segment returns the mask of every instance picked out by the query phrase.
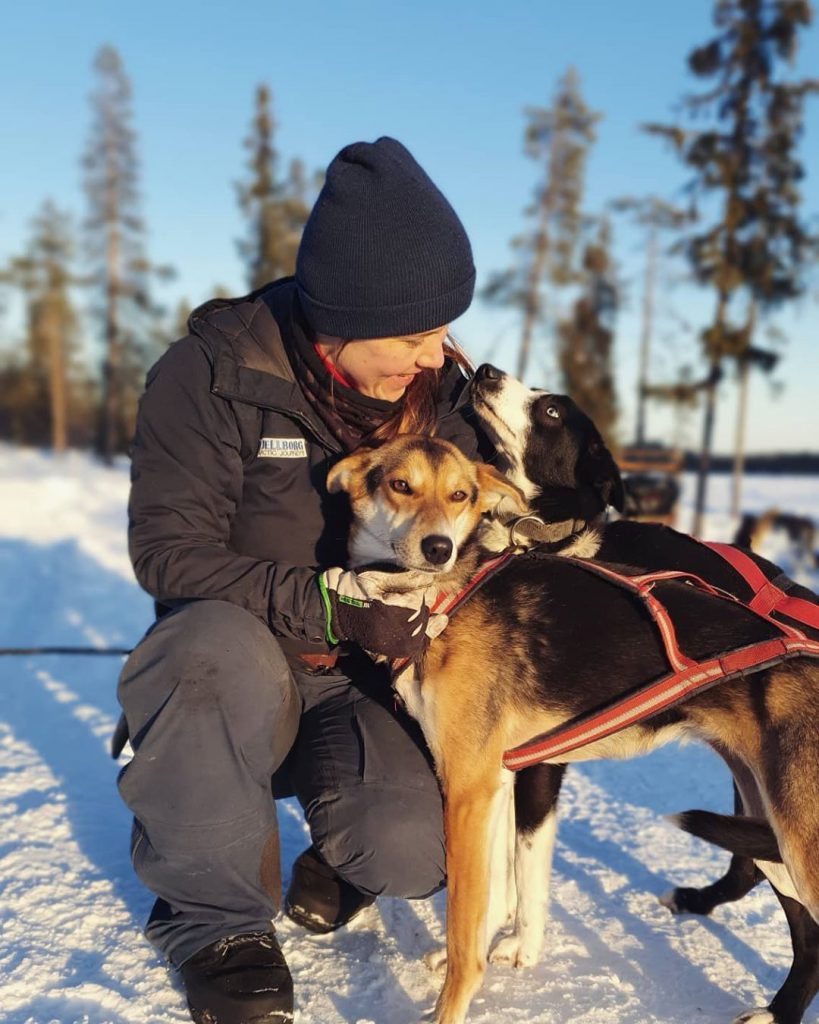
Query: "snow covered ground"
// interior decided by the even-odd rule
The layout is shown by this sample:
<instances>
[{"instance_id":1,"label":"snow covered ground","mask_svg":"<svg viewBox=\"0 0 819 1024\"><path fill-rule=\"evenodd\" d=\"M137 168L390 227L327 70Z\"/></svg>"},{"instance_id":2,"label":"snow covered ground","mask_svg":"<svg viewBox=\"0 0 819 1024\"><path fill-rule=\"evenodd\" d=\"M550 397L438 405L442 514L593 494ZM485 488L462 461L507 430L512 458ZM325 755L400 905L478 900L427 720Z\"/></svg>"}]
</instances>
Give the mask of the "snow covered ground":
<instances>
[{"instance_id":1,"label":"snow covered ground","mask_svg":"<svg viewBox=\"0 0 819 1024\"><path fill-rule=\"evenodd\" d=\"M790 945L783 916L771 891L762 885L739 904L718 909L712 919L673 918L656 900L671 884L700 884L722 872L727 856L675 831L661 815L690 806L730 810L732 789L725 769L705 748L672 747L627 764L597 763L569 771L562 804L553 904L543 962L528 972L492 966L469 1019L475 1024L499 1021L556 1024L728 1023L741 1008L765 1004L790 966ZM132 875L128 855L129 819L115 792L116 767L106 751L118 712L113 691L120 659L110 657L42 656L0 657L0 1020L9 1024L133 1024L188 1021L180 986L140 935L151 900ZM75 453L59 458L0 445L0 647L47 645L132 646L151 619L151 604L134 583L125 548L126 464L108 470ZM424 968L421 955L443 941L444 898L415 903L382 898L348 929L327 938L306 934L285 919L277 925L295 978L299 1024L416 1024L433 1003L438 983ZM819 479L749 477L743 505L757 511L771 506L819 518ZM728 481L717 477L711 482L708 536L729 540L734 524L726 514ZM281 809L285 871L306 842L299 809L289 801ZM805 1020L819 1022L819 1002Z\"/></svg>"}]
</instances>

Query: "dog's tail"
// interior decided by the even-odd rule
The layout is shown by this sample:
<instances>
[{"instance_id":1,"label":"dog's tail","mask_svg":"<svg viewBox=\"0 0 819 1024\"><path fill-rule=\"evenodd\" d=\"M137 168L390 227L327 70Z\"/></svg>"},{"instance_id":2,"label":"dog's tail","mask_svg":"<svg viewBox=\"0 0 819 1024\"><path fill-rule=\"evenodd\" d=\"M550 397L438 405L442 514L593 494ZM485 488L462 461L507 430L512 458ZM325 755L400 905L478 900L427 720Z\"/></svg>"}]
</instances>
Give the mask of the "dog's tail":
<instances>
[{"instance_id":1,"label":"dog's tail","mask_svg":"<svg viewBox=\"0 0 819 1024\"><path fill-rule=\"evenodd\" d=\"M669 820L680 829L740 856L777 863L783 862L775 834L768 823L764 818L723 815L701 810L691 810L669 816Z\"/></svg>"}]
</instances>

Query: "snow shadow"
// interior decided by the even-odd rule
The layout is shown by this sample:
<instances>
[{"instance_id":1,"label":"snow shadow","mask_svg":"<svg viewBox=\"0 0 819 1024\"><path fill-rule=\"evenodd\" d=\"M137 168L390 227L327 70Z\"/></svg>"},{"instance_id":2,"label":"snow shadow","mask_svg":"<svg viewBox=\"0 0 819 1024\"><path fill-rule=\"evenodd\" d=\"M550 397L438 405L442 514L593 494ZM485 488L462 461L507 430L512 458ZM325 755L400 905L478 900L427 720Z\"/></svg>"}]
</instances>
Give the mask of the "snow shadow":
<instances>
[{"instance_id":1,"label":"snow shadow","mask_svg":"<svg viewBox=\"0 0 819 1024\"><path fill-rule=\"evenodd\" d=\"M559 885L567 882L594 912L592 922L553 901L553 917L582 942L588 954L641 990L647 981L673 978L684 984L683 996L701 1006L727 1012L759 1003L760 987L769 999L784 980L791 957L786 922L773 893L766 884L736 907L716 911L716 918L670 914L656 899L675 885L704 885L716 880L727 868L729 855L677 833L670 824L657 821L656 816L695 806L729 813L734 805L731 777L723 762L704 745L670 746L645 757L625 762L592 762L570 768L564 791L555 864ZM698 967L687 951L688 938L699 935L725 964L725 985L717 984L707 964ZM617 921L642 952L619 953L607 947L597 932L600 920ZM761 917L783 936L775 951L761 946L752 926ZM663 1013L646 991L645 1011ZM765 957L772 952L774 964Z\"/></svg>"},{"instance_id":2,"label":"snow shadow","mask_svg":"<svg viewBox=\"0 0 819 1024\"><path fill-rule=\"evenodd\" d=\"M4 844L3 884L14 890L20 939L14 948L28 972L47 959L46 938L52 933L51 968L60 974L128 996L138 990L121 978L113 979L103 951L85 952L82 944L98 925L137 942L151 899L132 874L129 853L130 816L115 790L118 767L108 753L110 737L117 719L116 682L123 660L122 656L38 654L0 657L1 696L0 719L6 753L0 779L10 804L12 838ZM0 648L52 646L133 647L150 621L151 604L134 583L99 565L73 541L44 546L3 538L0 542L0 575L8 584L0 590ZM43 991L27 1006L17 1008L21 1020L49 1013L49 994ZM59 928L49 923L48 899L72 901L74 906ZM108 1010L105 1019L118 1020L117 1012ZM66 995L54 996L55 1006Z\"/></svg>"},{"instance_id":3,"label":"snow shadow","mask_svg":"<svg viewBox=\"0 0 819 1024\"><path fill-rule=\"evenodd\" d=\"M658 864L652 869L616 841L602 838L588 821L561 822L560 846L556 851L554 870L571 883L593 908L593 917L566 910L556 899L552 903L552 917L568 933L581 943L585 954L602 970L610 970L640 994L640 1001L646 1012L661 1017L668 1012L666 986L670 978L684 991L687 1002L715 1014L713 1020L728 1020L739 1009L754 1004L753 994L732 986L723 987L710 977L707 967L695 964L679 945L684 929L706 927L722 948L724 957L733 959L757 980L768 978L771 968L756 950L724 925L710 920L688 916L674 917L656 898L671 887L668 878L673 875L674 863ZM612 866L626 880L613 892L604 882L604 873L574 863L575 855L600 865ZM613 948L601 931L601 921L617 924L619 949ZM561 848L568 848L573 855L570 861ZM709 868L704 864L704 876Z\"/></svg>"},{"instance_id":4,"label":"snow shadow","mask_svg":"<svg viewBox=\"0 0 819 1024\"><path fill-rule=\"evenodd\" d=\"M116 700L116 683L124 658L117 655L34 655L3 657L0 666L4 682L3 716L17 738L31 745L59 782L74 835L88 858L97 865L101 876L117 881L129 869L127 813L116 793L117 764L109 757L109 740L120 712ZM27 581L25 587L5 589L0 599L0 647L61 646L131 647L138 641L150 621L150 602L132 583L94 563L72 540L45 548L18 541L0 540L0 575L6 579ZM33 792L23 796L23 806L46 798L42 793Z\"/></svg>"}]
</instances>

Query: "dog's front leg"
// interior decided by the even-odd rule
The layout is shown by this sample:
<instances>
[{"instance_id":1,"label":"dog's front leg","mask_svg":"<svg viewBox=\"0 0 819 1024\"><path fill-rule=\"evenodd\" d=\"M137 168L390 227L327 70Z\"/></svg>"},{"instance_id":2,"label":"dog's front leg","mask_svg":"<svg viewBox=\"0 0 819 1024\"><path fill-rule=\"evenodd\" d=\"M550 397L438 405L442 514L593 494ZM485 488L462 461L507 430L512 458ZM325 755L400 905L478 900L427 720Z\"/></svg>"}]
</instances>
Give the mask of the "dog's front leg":
<instances>
[{"instance_id":1,"label":"dog's front leg","mask_svg":"<svg viewBox=\"0 0 819 1024\"><path fill-rule=\"evenodd\" d=\"M517 775L515 787L515 861L514 872L517 889L517 903L514 932L500 941L491 954L491 962L511 964L516 967L532 966L538 961L543 946L545 925L548 913L553 851L557 828L557 804L565 767L544 764L525 769Z\"/></svg>"},{"instance_id":2,"label":"dog's front leg","mask_svg":"<svg viewBox=\"0 0 819 1024\"><path fill-rule=\"evenodd\" d=\"M444 986L437 1003L435 1019L436 1024L463 1024L471 1000L481 984L485 970L487 941L486 932L489 886L491 847L490 829L493 805L497 806L500 787L499 771L495 770L451 781L444 779L447 856L447 968Z\"/></svg>"},{"instance_id":3,"label":"dog's front leg","mask_svg":"<svg viewBox=\"0 0 819 1024\"><path fill-rule=\"evenodd\" d=\"M487 952L496 934L512 919L515 912L516 898L514 862L515 838L514 793L514 774L502 768L500 784L491 812L490 827L491 855L486 934Z\"/></svg>"},{"instance_id":4,"label":"dog's front leg","mask_svg":"<svg viewBox=\"0 0 819 1024\"><path fill-rule=\"evenodd\" d=\"M485 947L487 953L496 934L514 918L516 905L515 866L515 818L514 813L513 778L504 778L511 774L502 770L502 783L495 797L490 813L490 860L488 902L486 924L484 929ZM447 961L447 951L445 947L427 953L424 960L433 972L444 975Z\"/></svg>"}]
</instances>

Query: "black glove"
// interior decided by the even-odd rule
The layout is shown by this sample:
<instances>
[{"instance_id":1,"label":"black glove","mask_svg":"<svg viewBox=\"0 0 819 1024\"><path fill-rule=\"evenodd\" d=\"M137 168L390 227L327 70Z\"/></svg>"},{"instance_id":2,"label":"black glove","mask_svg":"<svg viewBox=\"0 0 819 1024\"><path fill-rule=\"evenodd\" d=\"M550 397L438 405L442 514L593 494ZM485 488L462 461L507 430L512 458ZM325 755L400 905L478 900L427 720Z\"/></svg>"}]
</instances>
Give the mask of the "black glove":
<instances>
[{"instance_id":1,"label":"black glove","mask_svg":"<svg viewBox=\"0 0 819 1024\"><path fill-rule=\"evenodd\" d=\"M394 659L414 659L424 652L428 641L427 628L431 616L420 592L384 595L378 586L368 584L367 573L359 574L334 567L318 575L318 584L322 595L326 618L326 639L332 644L348 641L356 643L367 651ZM373 577L382 577L382 573L373 573Z\"/></svg>"}]
</instances>

